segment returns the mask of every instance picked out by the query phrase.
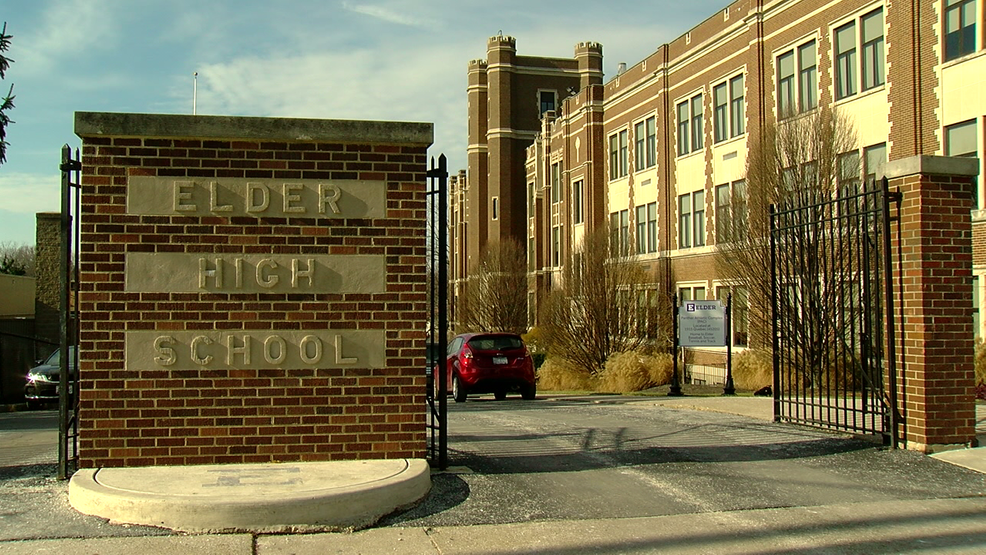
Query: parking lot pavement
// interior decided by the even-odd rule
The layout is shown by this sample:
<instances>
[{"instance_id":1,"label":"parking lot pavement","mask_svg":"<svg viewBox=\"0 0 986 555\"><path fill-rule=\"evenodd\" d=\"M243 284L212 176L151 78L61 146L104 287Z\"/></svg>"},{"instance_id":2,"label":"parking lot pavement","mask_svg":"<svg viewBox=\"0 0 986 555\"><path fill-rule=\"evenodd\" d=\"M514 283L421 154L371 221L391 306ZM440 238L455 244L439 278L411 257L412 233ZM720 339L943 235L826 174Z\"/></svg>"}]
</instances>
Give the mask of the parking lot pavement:
<instances>
[{"instance_id":1,"label":"parking lot pavement","mask_svg":"<svg viewBox=\"0 0 986 555\"><path fill-rule=\"evenodd\" d=\"M240 534L187 536L154 527L124 526L79 514L68 505L67 483L54 479L57 412L22 413L11 420L0 414L0 455L22 466L0 467L0 554L235 553L272 555L282 553L504 553L537 551L562 555L604 552L637 553L981 553L986 552L986 475L943 463L912 451L887 451L872 442L770 422L753 399L743 411L727 412L727 402L707 400L689 410L677 399L674 407L645 399L553 399L545 396L534 402L479 399L451 406L451 461L460 468L432 475L433 490L426 500L412 510L389 517L371 529L353 533L280 535ZM42 445L36 453L4 454L9 445Z\"/></svg>"},{"instance_id":2,"label":"parking lot pavement","mask_svg":"<svg viewBox=\"0 0 986 555\"><path fill-rule=\"evenodd\" d=\"M58 463L58 410L41 410L37 411L0 413L0 469L41 464Z\"/></svg>"}]
</instances>

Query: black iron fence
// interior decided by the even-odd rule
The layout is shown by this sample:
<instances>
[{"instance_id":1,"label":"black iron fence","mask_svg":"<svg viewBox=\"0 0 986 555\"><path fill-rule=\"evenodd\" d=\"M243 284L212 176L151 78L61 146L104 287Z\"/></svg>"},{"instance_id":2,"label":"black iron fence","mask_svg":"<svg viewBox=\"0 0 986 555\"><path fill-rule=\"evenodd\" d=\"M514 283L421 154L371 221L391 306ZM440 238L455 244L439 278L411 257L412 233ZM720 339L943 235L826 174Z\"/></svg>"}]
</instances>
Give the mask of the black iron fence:
<instances>
[{"instance_id":1,"label":"black iron fence","mask_svg":"<svg viewBox=\"0 0 986 555\"><path fill-rule=\"evenodd\" d=\"M900 267L900 253L892 252L892 223L899 218L900 193L891 193L885 180L843 188L836 199L810 194L802 204L771 207L771 243L775 418L782 421L865 434L881 434L887 444L897 446L897 402L896 393L897 355L901 339L894 312L894 269Z\"/></svg>"},{"instance_id":2,"label":"black iron fence","mask_svg":"<svg viewBox=\"0 0 986 555\"><path fill-rule=\"evenodd\" d=\"M435 372L436 368L445 368L445 347L448 342L448 249L447 226L448 201L447 190L448 179L447 160L444 154L439 157L437 166L433 158L427 174L429 184L428 191L428 248L429 318L427 342L425 346L426 360L429 444L429 458L432 465L442 470L447 469L447 374L443 371Z\"/></svg>"}]
</instances>

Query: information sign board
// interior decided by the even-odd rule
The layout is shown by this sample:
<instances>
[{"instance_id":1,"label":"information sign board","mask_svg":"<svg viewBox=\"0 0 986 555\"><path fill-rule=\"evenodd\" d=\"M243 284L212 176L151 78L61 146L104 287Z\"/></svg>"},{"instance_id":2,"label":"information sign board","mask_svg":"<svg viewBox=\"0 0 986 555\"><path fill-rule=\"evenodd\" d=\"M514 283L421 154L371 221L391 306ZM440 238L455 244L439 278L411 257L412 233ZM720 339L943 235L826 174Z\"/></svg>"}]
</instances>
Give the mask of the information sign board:
<instances>
[{"instance_id":1,"label":"information sign board","mask_svg":"<svg viewBox=\"0 0 986 555\"><path fill-rule=\"evenodd\" d=\"M679 308L679 346L690 347L714 346L721 347L726 345L725 314L725 308L721 300L709 300L705 301L685 301Z\"/></svg>"}]
</instances>

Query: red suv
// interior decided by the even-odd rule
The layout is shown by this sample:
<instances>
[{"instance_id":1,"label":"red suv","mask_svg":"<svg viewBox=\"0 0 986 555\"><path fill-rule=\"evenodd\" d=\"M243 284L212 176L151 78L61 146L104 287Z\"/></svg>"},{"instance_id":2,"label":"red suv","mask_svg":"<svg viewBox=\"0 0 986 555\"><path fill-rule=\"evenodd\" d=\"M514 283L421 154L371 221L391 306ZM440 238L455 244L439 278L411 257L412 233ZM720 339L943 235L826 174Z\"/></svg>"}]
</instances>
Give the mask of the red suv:
<instances>
[{"instance_id":1,"label":"red suv","mask_svg":"<svg viewBox=\"0 0 986 555\"><path fill-rule=\"evenodd\" d=\"M523 341L519 335L508 333L471 333L457 336L448 344L446 364L448 382L455 402L464 402L469 393L493 393L496 399L502 400L510 390L519 392L524 400L534 399L536 395L536 385L533 361Z\"/></svg>"}]
</instances>

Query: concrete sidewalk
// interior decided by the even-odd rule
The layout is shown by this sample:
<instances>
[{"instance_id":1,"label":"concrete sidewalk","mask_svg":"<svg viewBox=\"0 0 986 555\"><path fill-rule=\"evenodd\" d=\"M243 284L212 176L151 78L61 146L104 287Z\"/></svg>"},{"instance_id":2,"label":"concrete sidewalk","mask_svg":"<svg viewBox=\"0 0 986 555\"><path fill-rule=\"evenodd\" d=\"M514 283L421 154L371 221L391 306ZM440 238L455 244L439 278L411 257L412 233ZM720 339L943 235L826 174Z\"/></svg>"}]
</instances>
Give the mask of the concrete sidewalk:
<instances>
[{"instance_id":1,"label":"concrete sidewalk","mask_svg":"<svg viewBox=\"0 0 986 555\"><path fill-rule=\"evenodd\" d=\"M986 551L986 497L960 499L922 500L724 512L640 518L559 521L453 527L408 528L379 528L350 533L254 536L247 534L46 540L0 543L0 553L7 555L52 554L67 555L130 555L134 553L192 553L262 555L319 555L327 553L492 554L521 553L575 554L590 553L761 554L830 553L957 553L980 554Z\"/></svg>"},{"instance_id":2,"label":"concrete sidewalk","mask_svg":"<svg viewBox=\"0 0 986 555\"><path fill-rule=\"evenodd\" d=\"M612 552L625 553L837 553L986 553L986 497L972 490L969 497L934 498L651 516L581 520L556 520L463 526L378 527L351 533L323 533L333 526L220 526L213 517L226 518L254 504L261 515L276 516L288 506L311 507L313 489L298 490L297 482L311 483L318 475L329 481L314 489L330 495L343 489L352 492L375 487L382 479L402 473L361 463L342 473L298 466L301 481L274 479L253 467L239 470L227 467L201 468L210 481L181 467L155 469L156 479L142 478L138 469L106 469L103 480L79 472L80 487L86 479L90 488L99 481L106 491L85 490L83 495L112 499L118 513L110 519L195 531L198 536L135 528L129 537L38 539L0 542L0 555L38 553L119 555L137 553L296 554L347 553L486 553L493 554L531 552L563 554ZM660 397L622 398L595 396L578 399L590 403L627 402L644 409L648 406L736 414L760 420L772 420L771 399L744 397ZM953 450L933 456L938 459L986 474L986 448ZM141 510L141 500L149 497L161 502L182 525L144 518L127 520L126 515ZM410 495L416 496L429 471L419 465L407 475L414 477ZM209 495L218 495L209 501L226 512L213 514L191 506ZM361 508L348 499L335 505L353 513L359 513ZM242 506L226 502L230 492L250 502ZM250 533L197 533L223 529L249 529ZM373 503L394 503L397 497L382 496ZM986 409L980 404L978 421L983 423Z\"/></svg>"}]
</instances>

